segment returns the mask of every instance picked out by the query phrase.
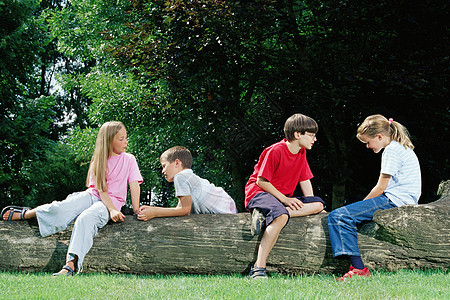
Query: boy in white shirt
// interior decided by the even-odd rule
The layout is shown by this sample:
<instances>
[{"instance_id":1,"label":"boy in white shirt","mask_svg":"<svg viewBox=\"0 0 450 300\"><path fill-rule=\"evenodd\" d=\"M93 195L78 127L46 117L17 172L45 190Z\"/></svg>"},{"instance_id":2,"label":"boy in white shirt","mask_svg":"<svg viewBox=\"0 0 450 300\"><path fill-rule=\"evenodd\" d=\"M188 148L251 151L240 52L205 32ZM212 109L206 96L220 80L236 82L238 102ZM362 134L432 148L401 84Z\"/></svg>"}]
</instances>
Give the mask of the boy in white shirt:
<instances>
[{"instance_id":1,"label":"boy in white shirt","mask_svg":"<svg viewBox=\"0 0 450 300\"><path fill-rule=\"evenodd\" d=\"M155 207L145 205L140 207L137 218L144 221L157 217L166 217L187 215L191 213L198 214L237 213L235 202L223 189L194 174L191 168L192 164L192 156L188 148L177 146L167 150L161 155L160 160L162 167L162 172L169 182L174 182L175 190L175 195L179 200L177 206L173 208Z\"/></svg>"}]
</instances>

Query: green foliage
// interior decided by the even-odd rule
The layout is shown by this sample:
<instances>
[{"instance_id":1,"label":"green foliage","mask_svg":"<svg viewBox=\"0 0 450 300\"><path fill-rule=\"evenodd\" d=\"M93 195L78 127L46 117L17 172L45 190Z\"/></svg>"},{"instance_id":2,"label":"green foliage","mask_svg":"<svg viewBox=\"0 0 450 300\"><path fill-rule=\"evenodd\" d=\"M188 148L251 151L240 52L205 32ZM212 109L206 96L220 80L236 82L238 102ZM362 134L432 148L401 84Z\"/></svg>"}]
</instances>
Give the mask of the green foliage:
<instances>
[{"instance_id":1,"label":"green foliage","mask_svg":"<svg viewBox=\"0 0 450 300\"><path fill-rule=\"evenodd\" d=\"M60 171L72 178L79 178L70 174L80 170L78 165L77 170L68 169L76 166L68 162L63 164L61 161L70 159L71 153L66 154L55 141L59 140L72 123L83 124L82 102L72 103L73 98L54 91L54 73L61 68L63 59L57 50L53 38L49 33L47 21L43 11L49 8L60 8L63 1L45 0L31 0L13 1L0 1L0 69L0 136L0 149L2 153L0 172L0 203L3 207L8 204L23 204L32 205L64 197L58 194L74 189L75 181L70 184L63 174L59 183L54 176L55 172ZM70 120L72 108L79 115L73 121ZM55 170L51 171L52 163L55 163ZM59 158L54 154L65 155ZM68 165L65 170L62 165ZM67 59L64 66L68 65Z\"/></svg>"},{"instance_id":2,"label":"green foliage","mask_svg":"<svg viewBox=\"0 0 450 300\"><path fill-rule=\"evenodd\" d=\"M0 95L2 100L0 103L2 114L8 115L9 111L14 108L14 101L16 96L24 97L29 96L33 97L28 90L27 83L36 61L35 55L37 51L34 39L37 35L37 29L34 23L33 15L38 8L38 1L11 1L0 4L0 13L2 17L0 29L0 68L2 71L0 73Z\"/></svg>"},{"instance_id":3,"label":"green foliage","mask_svg":"<svg viewBox=\"0 0 450 300\"><path fill-rule=\"evenodd\" d=\"M2 154L0 164L0 201L2 205L9 202L10 197L15 203L23 201L22 197L30 190L26 177L21 172L22 167L41 154L46 145L46 140L39 135L47 129L52 112L51 107L52 99L45 97L34 99L27 84L36 61L35 56L37 52L36 45L33 39L37 34L36 28L33 17L38 8L38 1L13 1L5 2L1 1L0 6L1 23L0 30L0 119L0 150Z\"/></svg>"},{"instance_id":4,"label":"green foliage","mask_svg":"<svg viewBox=\"0 0 450 300\"><path fill-rule=\"evenodd\" d=\"M449 108L448 103L448 3L444 1L401 2L283 1L257 0L253 1L91 0L73 0L63 5L57 1L43 1L40 9L32 0L24 2L1 2L0 7L7 21L0 31L1 101L3 136L16 128L3 121L21 115L20 108L30 106L26 103L49 93L37 79L48 78L36 76L35 65L48 63L48 68L38 68L46 74L52 69L60 73L59 82L64 92L53 97L54 105L43 112L43 120L53 120L41 134L55 140L72 125L63 125L67 113L79 117L73 122L79 126L70 139L70 148L79 164L88 162L96 126L110 120L124 121L130 137L129 151L135 154L144 177L143 197L156 188L165 198L173 188L160 176L159 155L173 145L184 145L194 153L194 172L227 190L242 209L243 187L262 149L283 137L282 124L291 114L300 112L315 118L319 124L318 141L308 156L315 178L313 182L316 193L337 207L352 195L362 198L375 183L379 169L379 158L366 151L354 137L357 125L369 114L381 113L403 123L411 132L422 167L424 182L424 200L432 201L439 181L449 177L448 151ZM9 179L20 173L21 163L15 168L1 172L3 195L10 195ZM6 139L2 150L21 153L11 140ZM57 38L57 49L69 57L60 58L60 67L56 67L56 45L52 38ZM37 19L42 7L52 7ZM52 35L45 30L48 22Z\"/></svg>"},{"instance_id":5,"label":"green foliage","mask_svg":"<svg viewBox=\"0 0 450 300\"><path fill-rule=\"evenodd\" d=\"M50 10L47 14L49 23L52 28L53 36L58 39L58 47L60 51L70 57L77 57L83 59L104 59L103 52L113 39L113 36L108 36L108 30L113 30L113 35L122 35L126 30L122 25L125 21L126 15L126 11L130 5L130 1L126 0L71 0L69 4L64 9Z\"/></svg>"},{"instance_id":6,"label":"green foliage","mask_svg":"<svg viewBox=\"0 0 450 300\"><path fill-rule=\"evenodd\" d=\"M170 138L208 156L222 158L217 170L231 175L230 184L242 192L242 186L262 148L281 138L283 121L293 113L302 112L315 118L320 124L319 142L310 155L310 163L315 174L319 193L329 202L332 196L337 206L342 205L344 197L354 194L364 194L373 186L379 167L375 158L366 155L354 137L356 127L368 114L381 113L394 118L408 127L418 142L424 144L430 142L424 128L436 129L444 134L448 129L448 90L443 83L447 82L448 44L443 37L448 36L444 1L413 3L409 1L352 3L332 1L325 4L321 1L226 1L157 1L135 0L125 26L130 30L125 36L118 35L107 52L127 65L151 93L144 101L156 109L151 114L166 123L174 122L174 126L199 141L200 147L174 130L170 131ZM443 163L438 175L425 168L424 176L429 200L437 187L430 183L448 177L449 169L438 149L431 158L419 145L416 152L426 160L426 165L439 161ZM411 121L411 116L419 116L428 126ZM165 87L163 91L152 88L156 83ZM441 141L445 149L449 149L449 142ZM168 121L165 115L174 121Z\"/></svg>"},{"instance_id":7,"label":"green foliage","mask_svg":"<svg viewBox=\"0 0 450 300\"><path fill-rule=\"evenodd\" d=\"M51 146L50 142L45 136L52 121L53 111L52 112L53 99L49 97L41 97L33 100L29 99L19 99L14 102L14 107L11 108L8 115L4 117L0 127L3 137L0 142L0 146L2 153L0 166L0 181L1 205L8 203L23 204L26 197L31 191L33 187L29 177L23 170L29 167L31 162L38 160Z\"/></svg>"},{"instance_id":8,"label":"green foliage","mask_svg":"<svg viewBox=\"0 0 450 300\"><path fill-rule=\"evenodd\" d=\"M24 197L26 205L33 207L54 201L60 201L66 198L71 193L80 191L85 189L86 177L88 169L88 164L81 164L66 144L56 143L44 153L40 160L36 160L30 163L30 165L23 168L22 173L29 178L31 189L30 193Z\"/></svg>"},{"instance_id":9,"label":"green foliage","mask_svg":"<svg viewBox=\"0 0 450 300\"><path fill-rule=\"evenodd\" d=\"M73 158L82 165L89 165L94 151L96 139L99 129L100 128L94 128L88 127L82 130L78 127L71 131L66 140L66 143L69 148L69 152L76 156ZM86 172L87 175L87 169Z\"/></svg>"}]
</instances>

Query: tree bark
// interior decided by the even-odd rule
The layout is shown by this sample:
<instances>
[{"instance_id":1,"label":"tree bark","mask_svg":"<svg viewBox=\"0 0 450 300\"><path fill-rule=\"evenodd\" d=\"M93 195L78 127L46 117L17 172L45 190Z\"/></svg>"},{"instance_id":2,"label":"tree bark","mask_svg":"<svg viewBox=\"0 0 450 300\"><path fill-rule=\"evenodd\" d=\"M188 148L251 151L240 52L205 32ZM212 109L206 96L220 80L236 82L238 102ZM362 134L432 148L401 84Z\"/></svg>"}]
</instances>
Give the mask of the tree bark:
<instances>
[{"instance_id":1,"label":"tree bark","mask_svg":"<svg viewBox=\"0 0 450 300\"><path fill-rule=\"evenodd\" d=\"M183 217L153 219L147 222L142 222L129 215L123 223L109 224L99 231L94 240L94 245L86 257L83 272L129 273L140 274L169 274L180 273L203 274L226 274L246 272L255 260L257 249L261 236L252 237L250 233L251 214L247 213L241 213L234 215L194 215ZM376 212L373 221L360 228L358 233L360 250L364 261L369 268L374 269L397 270L403 268L427 268L448 270L450 263L449 223L450 195L444 194L440 200L424 205L406 206ZM327 218L328 214L323 213L317 215L291 219L282 232L268 259L268 271L291 274L306 273L328 273L345 271L348 267L348 261L333 259L328 235ZM45 271L52 272L60 270L65 261L66 250L70 239L71 228L46 238L40 236L36 221L21 221L7 222L1 221L0 226L0 270L5 271L23 271L28 272Z\"/></svg>"}]
</instances>

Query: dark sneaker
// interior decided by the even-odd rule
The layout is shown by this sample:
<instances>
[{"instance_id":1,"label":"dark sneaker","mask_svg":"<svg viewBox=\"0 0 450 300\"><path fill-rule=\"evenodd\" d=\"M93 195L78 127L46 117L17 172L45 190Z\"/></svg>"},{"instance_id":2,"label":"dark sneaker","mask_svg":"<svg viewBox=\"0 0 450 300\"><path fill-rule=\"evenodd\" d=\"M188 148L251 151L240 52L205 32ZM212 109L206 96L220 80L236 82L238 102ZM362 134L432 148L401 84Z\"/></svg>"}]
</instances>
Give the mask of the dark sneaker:
<instances>
[{"instance_id":1,"label":"dark sneaker","mask_svg":"<svg viewBox=\"0 0 450 300\"><path fill-rule=\"evenodd\" d=\"M256 208L254 208L252 214L251 233L253 236L258 235L261 233L265 224L265 218L260 209Z\"/></svg>"},{"instance_id":2,"label":"dark sneaker","mask_svg":"<svg viewBox=\"0 0 450 300\"><path fill-rule=\"evenodd\" d=\"M352 266L350 266L349 272L346 273L346 274L339 278L336 278L337 281L344 281L353 276L360 276L369 277L371 274L368 268L366 267L363 269L357 269Z\"/></svg>"},{"instance_id":3,"label":"dark sneaker","mask_svg":"<svg viewBox=\"0 0 450 300\"><path fill-rule=\"evenodd\" d=\"M260 268L252 267L249 273L249 277L253 279L261 278L262 279L267 279L268 277L266 273L266 268Z\"/></svg>"}]
</instances>

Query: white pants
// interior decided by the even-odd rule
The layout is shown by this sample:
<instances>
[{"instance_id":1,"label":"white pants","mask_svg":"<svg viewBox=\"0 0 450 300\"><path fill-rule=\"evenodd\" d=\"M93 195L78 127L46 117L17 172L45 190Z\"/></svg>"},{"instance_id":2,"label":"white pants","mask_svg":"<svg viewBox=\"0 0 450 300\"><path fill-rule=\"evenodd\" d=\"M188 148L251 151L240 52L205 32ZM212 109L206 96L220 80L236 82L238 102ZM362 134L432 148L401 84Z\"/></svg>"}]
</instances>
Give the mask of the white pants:
<instances>
[{"instance_id":1,"label":"white pants","mask_svg":"<svg viewBox=\"0 0 450 300\"><path fill-rule=\"evenodd\" d=\"M38 222L41 235L45 237L66 229L75 220L66 258L66 262L74 259L76 254L78 258L77 266L78 272L82 272L82 263L86 255L92 246L93 242L93 238L97 233L98 230L106 225L110 218L109 211L100 199L85 191L72 194L62 201L55 201L49 204L42 205L36 208L36 215Z\"/></svg>"}]
</instances>

